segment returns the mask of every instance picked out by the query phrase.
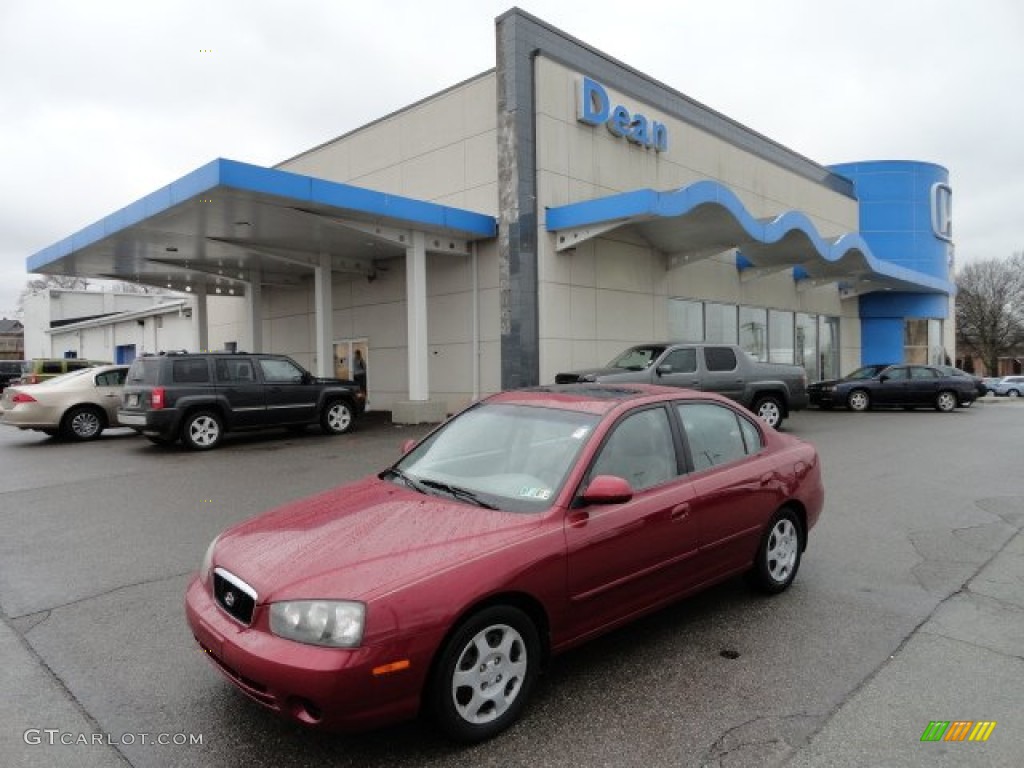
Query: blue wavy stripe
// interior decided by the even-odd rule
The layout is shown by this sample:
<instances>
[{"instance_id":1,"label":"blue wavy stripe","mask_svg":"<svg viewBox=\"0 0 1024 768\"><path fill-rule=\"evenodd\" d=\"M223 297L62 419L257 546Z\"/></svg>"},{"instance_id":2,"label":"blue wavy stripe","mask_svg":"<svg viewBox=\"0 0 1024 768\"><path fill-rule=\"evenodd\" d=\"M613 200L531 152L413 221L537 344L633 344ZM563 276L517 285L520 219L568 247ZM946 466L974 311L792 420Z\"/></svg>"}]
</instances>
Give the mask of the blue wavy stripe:
<instances>
[{"instance_id":1,"label":"blue wavy stripe","mask_svg":"<svg viewBox=\"0 0 1024 768\"><path fill-rule=\"evenodd\" d=\"M683 218L703 206L713 205L727 212L745 234L734 245L739 248L749 247L752 252L770 248L787 240L786 250L794 250L794 238L804 242L824 264L846 267L850 273L868 272L913 284L935 292L952 293L955 287L947 281L906 268L875 256L861 234L851 232L834 239L825 239L807 215L797 210L787 211L769 220L760 220L754 217L741 201L729 188L715 181L704 180L673 191L661 192L650 189L642 189L547 209L546 228L553 232L621 221L623 225L660 219ZM793 265L805 263L807 259L801 257Z\"/></svg>"}]
</instances>

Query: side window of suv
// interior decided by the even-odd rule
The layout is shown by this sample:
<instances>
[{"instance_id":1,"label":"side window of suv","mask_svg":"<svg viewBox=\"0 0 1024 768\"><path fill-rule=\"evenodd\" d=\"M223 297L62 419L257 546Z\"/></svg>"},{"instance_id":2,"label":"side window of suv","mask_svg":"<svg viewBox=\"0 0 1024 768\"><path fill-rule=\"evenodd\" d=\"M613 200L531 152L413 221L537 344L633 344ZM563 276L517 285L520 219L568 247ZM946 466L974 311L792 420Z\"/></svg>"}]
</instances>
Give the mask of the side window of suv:
<instances>
[{"instance_id":1,"label":"side window of suv","mask_svg":"<svg viewBox=\"0 0 1024 768\"><path fill-rule=\"evenodd\" d=\"M177 383L206 383L210 381L208 364L206 358L199 358L197 359L174 360L172 364L172 380Z\"/></svg>"},{"instance_id":2,"label":"side window of suv","mask_svg":"<svg viewBox=\"0 0 1024 768\"><path fill-rule=\"evenodd\" d=\"M265 381L269 383L300 383L302 379L303 370L289 360L274 358L259 359L258 361Z\"/></svg>"},{"instance_id":3,"label":"side window of suv","mask_svg":"<svg viewBox=\"0 0 1024 768\"><path fill-rule=\"evenodd\" d=\"M696 363L696 350L692 348L682 348L671 351L664 359L661 364L664 365L671 365L673 373L691 373L696 372L697 368Z\"/></svg>"},{"instance_id":4,"label":"side window of suv","mask_svg":"<svg viewBox=\"0 0 1024 768\"><path fill-rule=\"evenodd\" d=\"M251 383L255 382L255 377L253 365L250 359L231 359L219 358L216 362L216 377L219 382L245 383Z\"/></svg>"},{"instance_id":5,"label":"side window of suv","mask_svg":"<svg viewBox=\"0 0 1024 768\"><path fill-rule=\"evenodd\" d=\"M737 366L737 362L734 350L727 347L708 347L704 348L705 362L708 371L730 371L735 370Z\"/></svg>"}]
</instances>

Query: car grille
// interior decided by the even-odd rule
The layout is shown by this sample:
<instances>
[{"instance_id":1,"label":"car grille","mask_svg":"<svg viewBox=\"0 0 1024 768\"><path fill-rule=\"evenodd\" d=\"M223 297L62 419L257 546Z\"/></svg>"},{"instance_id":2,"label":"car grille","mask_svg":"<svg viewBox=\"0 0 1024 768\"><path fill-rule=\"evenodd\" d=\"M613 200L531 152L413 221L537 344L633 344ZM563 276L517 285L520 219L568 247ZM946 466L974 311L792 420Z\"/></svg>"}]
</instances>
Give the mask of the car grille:
<instances>
[{"instance_id":1,"label":"car grille","mask_svg":"<svg viewBox=\"0 0 1024 768\"><path fill-rule=\"evenodd\" d=\"M221 568L215 568L213 576L213 583L214 597L219 606L232 617L243 624L250 626L257 598L257 594L253 588L240 579Z\"/></svg>"}]
</instances>

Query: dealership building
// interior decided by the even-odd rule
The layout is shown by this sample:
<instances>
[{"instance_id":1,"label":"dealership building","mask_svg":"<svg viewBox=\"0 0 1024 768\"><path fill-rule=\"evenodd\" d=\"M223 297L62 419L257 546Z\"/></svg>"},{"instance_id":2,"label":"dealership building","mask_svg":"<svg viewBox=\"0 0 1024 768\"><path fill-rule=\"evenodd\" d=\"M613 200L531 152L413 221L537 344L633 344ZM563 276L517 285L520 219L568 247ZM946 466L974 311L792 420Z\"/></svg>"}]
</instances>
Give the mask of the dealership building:
<instances>
[{"instance_id":1,"label":"dealership building","mask_svg":"<svg viewBox=\"0 0 1024 768\"><path fill-rule=\"evenodd\" d=\"M126 280L191 293L198 347L284 352L322 375L345 375L356 348L367 358L369 404L401 421L436 420L483 395L504 389L553 382L556 372L602 364L631 344L672 339L738 343L760 360L802 364L813 381L873 362L941 362L954 348L950 189L946 168L923 161L868 161L822 166L516 8L496 19L496 67L267 169L220 158L27 259L27 271ZM242 317L241 323L210 323L211 313Z\"/></svg>"}]
</instances>

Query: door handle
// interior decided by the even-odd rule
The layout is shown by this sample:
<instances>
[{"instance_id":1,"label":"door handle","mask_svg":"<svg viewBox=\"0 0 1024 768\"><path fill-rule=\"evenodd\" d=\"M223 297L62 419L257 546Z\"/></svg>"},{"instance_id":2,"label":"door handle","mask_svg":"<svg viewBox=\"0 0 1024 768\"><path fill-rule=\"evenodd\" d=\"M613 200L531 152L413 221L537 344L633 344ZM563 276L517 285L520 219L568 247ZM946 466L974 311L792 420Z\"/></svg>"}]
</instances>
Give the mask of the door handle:
<instances>
[{"instance_id":1,"label":"door handle","mask_svg":"<svg viewBox=\"0 0 1024 768\"><path fill-rule=\"evenodd\" d=\"M589 513L586 511L578 511L570 514L567 521L569 526L575 528L580 528L585 526L589 519Z\"/></svg>"},{"instance_id":2,"label":"door handle","mask_svg":"<svg viewBox=\"0 0 1024 768\"><path fill-rule=\"evenodd\" d=\"M670 513L670 520L673 522L682 522L689 514L691 510L690 504L686 502L674 506Z\"/></svg>"}]
</instances>

